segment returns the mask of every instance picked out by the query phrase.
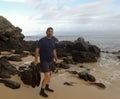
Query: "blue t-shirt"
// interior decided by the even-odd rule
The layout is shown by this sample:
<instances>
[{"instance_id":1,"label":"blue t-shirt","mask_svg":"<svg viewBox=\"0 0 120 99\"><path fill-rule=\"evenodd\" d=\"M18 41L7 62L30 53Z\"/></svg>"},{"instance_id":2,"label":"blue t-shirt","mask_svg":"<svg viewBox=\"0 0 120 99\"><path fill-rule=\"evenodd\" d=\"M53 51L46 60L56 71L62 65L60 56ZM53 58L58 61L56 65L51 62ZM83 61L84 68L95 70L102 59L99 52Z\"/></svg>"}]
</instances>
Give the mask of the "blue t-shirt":
<instances>
[{"instance_id":1,"label":"blue t-shirt","mask_svg":"<svg viewBox=\"0 0 120 99\"><path fill-rule=\"evenodd\" d=\"M40 48L40 53L39 51L40 57L40 61L45 61L50 62L54 61L54 58L53 51L55 48L55 41L53 39L49 39L46 37L41 38L38 42L37 47Z\"/></svg>"}]
</instances>

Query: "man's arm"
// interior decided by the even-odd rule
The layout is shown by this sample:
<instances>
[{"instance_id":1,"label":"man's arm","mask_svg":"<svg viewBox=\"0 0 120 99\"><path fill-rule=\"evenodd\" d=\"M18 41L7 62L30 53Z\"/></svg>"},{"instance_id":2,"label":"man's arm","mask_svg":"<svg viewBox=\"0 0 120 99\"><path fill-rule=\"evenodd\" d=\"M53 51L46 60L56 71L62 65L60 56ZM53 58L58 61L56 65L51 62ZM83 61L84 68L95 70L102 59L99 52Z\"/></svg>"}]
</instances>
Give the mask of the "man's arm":
<instances>
[{"instance_id":1,"label":"man's arm","mask_svg":"<svg viewBox=\"0 0 120 99\"><path fill-rule=\"evenodd\" d=\"M37 65L38 63L38 57L40 49L41 48L36 48L35 55L35 60L34 65Z\"/></svg>"},{"instance_id":2,"label":"man's arm","mask_svg":"<svg viewBox=\"0 0 120 99\"><path fill-rule=\"evenodd\" d=\"M53 51L54 59L55 57L55 62L57 62L58 58L57 57L57 53L55 48Z\"/></svg>"}]
</instances>

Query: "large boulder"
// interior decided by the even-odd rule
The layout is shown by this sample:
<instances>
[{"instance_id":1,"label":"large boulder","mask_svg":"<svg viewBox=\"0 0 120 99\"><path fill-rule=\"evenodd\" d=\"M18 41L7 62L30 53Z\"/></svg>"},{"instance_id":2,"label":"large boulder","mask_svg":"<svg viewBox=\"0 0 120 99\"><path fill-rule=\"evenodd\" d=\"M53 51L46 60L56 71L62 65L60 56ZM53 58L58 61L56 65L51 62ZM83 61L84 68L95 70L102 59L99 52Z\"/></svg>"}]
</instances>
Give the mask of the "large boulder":
<instances>
[{"instance_id":1,"label":"large boulder","mask_svg":"<svg viewBox=\"0 0 120 99\"><path fill-rule=\"evenodd\" d=\"M77 39L74 43L72 49L72 57L74 61L82 63L85 62L96 62L100 56L100 51L101 53L100 48L96 47L98 46L92 45L88 42L87 42L81 37Z\"/></svg>"}]
</instances>

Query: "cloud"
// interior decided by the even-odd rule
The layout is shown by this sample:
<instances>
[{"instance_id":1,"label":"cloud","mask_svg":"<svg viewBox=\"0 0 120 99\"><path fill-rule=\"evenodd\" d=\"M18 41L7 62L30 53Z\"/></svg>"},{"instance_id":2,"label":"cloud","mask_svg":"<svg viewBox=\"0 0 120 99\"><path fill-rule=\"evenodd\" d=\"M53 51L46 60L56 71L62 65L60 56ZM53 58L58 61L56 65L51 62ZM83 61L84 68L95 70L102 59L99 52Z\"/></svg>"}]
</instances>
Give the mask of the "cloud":
<instances>
[{"instance_id":1,"label":"cloud","mask_svg":"<svg viewBox=\"0 0 120 99\"><path fill-rule=\"evenodd\" d=\"M12 15L13 14L9 15L9 19L12 20L13 23L23 28L23 32L25 33L34 34L41 33L45 32L45 29L50 26L54 27L56 31L63 31L67 33L71 32L90 31L100 31L98 30L107 31L113 31L115 30L120 31L119 25L120 21L120 8L116 6L115 1L117 0L97 0L93 2L91 1L82 3L83 0L41 0L20 0L34 9L33 12L32 11L30 15L24 15L21 13L14 16ZM6 1L12 1L16 2L19 0L3 0ZM21 22L20 20L21 19L25 22ZM15 17L15 20L13 20L13 17Z\"/></svg>"},{"instance_id":2,"label":"cloud","mask_svg":"<svg viewBox=\"0 0 120 99\"><path fill-rule=\"evenodd\" d=\"M36 11L35 17L34 17L37 21L41 26L41 24L52 25L55 27L59 28L59 31L61 28L65 30L67 28L73 28L77 30L89 30L89 28L95 30L103 29L104 30L115 30L119 28L115 27L120 23L120 16L119 18L120 13L120 9L114 8L112 8L115 1L116 0L96 0L96 2L92 2L83 4L78 3L78 4L72 6L70 5L76 1L77 0L62 0L64 1L57 0L53 0L52 2L49 0L31 0L31 2L35 2L36 3L32 3L32 5Z\"/></svg>"},{"instance_id":3,"label":"cloud","mask_svg":"<svg viewBox=\"0 0 120 99\"><path fill-rule=\"evenodd\" d=\"M22 2L26 2L28 0L0 0L0 1L9 2L20 2L18 3Z\"/></svg>"}]
</instances>

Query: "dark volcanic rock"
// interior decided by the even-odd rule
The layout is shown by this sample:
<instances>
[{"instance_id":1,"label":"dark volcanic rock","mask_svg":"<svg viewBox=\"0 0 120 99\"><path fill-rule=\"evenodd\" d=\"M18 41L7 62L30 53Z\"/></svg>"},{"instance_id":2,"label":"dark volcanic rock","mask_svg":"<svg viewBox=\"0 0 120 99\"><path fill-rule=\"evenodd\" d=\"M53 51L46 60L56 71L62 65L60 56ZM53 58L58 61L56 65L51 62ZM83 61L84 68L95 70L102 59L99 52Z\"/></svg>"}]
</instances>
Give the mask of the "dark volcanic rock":
<instances>
[{"instance_id":1,"label":"dark volcanic rock","mask_svg":"<svg viewBox=\"0 0 120 99\"><path fill-rule=\"evenodd\" d=\"M84 79L86 81L95 82L96 81L95 77L90 74L89 74L85 72L82 72L78 73L78 75L80 79Z\"/></svg>"},{"instance_id":2,"label":"dark volcanic rock","mask_svg":"<svg viewBox=\"0 0 120 99\"><path fill-rule=\"evenodd\" d=\"M61 64L60 67L61 68L65 69L69 69L70 67L71 66L63 62L59 63Z\"/></svg>"},{"instance_id":3,"label":"dark volcanic rock","mask_svg":"<svg viewBox=\"0 0 120 99\"><path fill-rule=\"evenodd\" d=\"M75 74L79 74L78 73L77 71L68 71L69 73L77 75Z\"/></svg>"},{"instance_id":4,"label":"dark volcanic rock","mask_svg":"<svg viewBox=\"0 0 120 99\"><path fill-rule=\"evenodd\" d=\"M64 82L64 85L73 86L73 84L69 82Z\"/></svg>"},{"instance_id":5,"label":"dark volcanic rock","mask_svg":"<svg viewBox=\"0 0 120 99\"><path fill-rule=\"evenodd\" d=\"M116 56L118 57L119 60L120 58L120 56Z\"/></svg>"},{"instance_id":6,"label":"dark volcanic rock","mask_svg":"<svg viewBox=\"0 0 120 99\"><path fill-rule=\"evenodd\" d=\"M89 51L95 54L97 56L95 57L100 57L100 51L101 53L100 48L98 48L98 47L94 45L90 45L89 47Z\"/></svg>"},{"instance_id":7,"label":"dark volcanic rock","mask_svg":"<svg viewBox=\"0 0 120 99\"><path fill-rule=\"evenodd\" d=\"M18 73L17 69L9 63L7 59L1 58L0 59L0 77L3 78L10 78L12 74L13 75L14 75Z\"/></svg>"},{"instance_id":8,"label":"dark volcanic rock","mask_svg":"<svg viewBox=\"0 0 120 99\"><path fill-rule=\"evenodd\" d=\"M29 48L30 53L31 52L35 52L37 45L38 41L27 41Z\"/></svg>"},{"instance_id":9,"label":"dark volcanic rock","mask_svg":"<svg viewBox=\"0 0 120 99\"><path fill-rule=\"evenodd\" d=\"M100 88L105 89L107 87L102 83L89 83L90 85L94 85Z\"/></svg>"},{"instance_id":10,"label":"dark volcanic rock","mask_svg":"<svg viewBox=\"0 0 120 99\"><path fill-rule=\"evenodd\" d=\"M22 80L24 84L26 84L30 85L35 86L35 83L32 84L33 74L32 76L32 71L28 70L25 70L20 73L21 80Z\"/></svg>"},{"instance_id":11,"label":"dark volcanic rock","mask_svg":"<svg viewBox=\"0 0 120 99\"><path fill-rule=\"evenodd\" d=\"M72 57L74 61L82 63L85 62L96 62L97 61L97 57L94 53L90 52L82 51L75 51L75 49L72 53Z\"/></svg>"},{"instance_id":12,"label":"dark volcanic rock","mask_svg":"<svg viewBox=\"0 0 120 99\"><path fill-rule=\"evenodd\" d=\"M68 41L59 41L61 42L57 42L56 45L56 49L58 57L64 57L71 56L72 49L73 43L74 42Z\"/></svg>"},{"instance_id":13,"label":"dark volcanic rock","mask_svg":"<svg viewBox=\"0 0 120 99\"><path fill-rule=\"evenodd\" d=\"M86 68L82 65L78 66L81 68Z\"/></svg>"},{"instance_id":14,"label":"dark volcanic rock","mask_svg":"<svg viewBox=\"0 0 120 99\"><path fill-rule=\"evenodd\" d=\"M20 83L10 80L6 79L0 79L0 83L2 83L6 86L13 89L16 89L20 88L21 84L20 86Z\"/></svg>"},{"instance_id":15,"label":"dark volcanic rock","mask_svg":"<svg viewBox=\"0 0 120 99\"><path fill-rule=\"evenodd\" d=\"M63 58L63 62L67 64L75 64L77 63L73 61L73 59L66 57L67 58Z\"/></svg>"},{"instance_id":16,"label":"dark volcanic rock","mask_svg":"<svg viewBox=\"0 0 120 99\"><path fill-rule=\"evenodd\" d=\"M82 62L80 63L87 62L96 62L100 56L100 48L96 47L98 46L92 45L84 40L82 37L78 38L77 40L73 42L69 41L61 41L56 43L56 48L58 57L61 57L59 58L63 57L72 56L73 60L73 61L78 62Z\"/></svg>"},{"instance_id":17,"label":"dark volcanic rock","mask_svg":"<svg viewBox=\"0 0 120 99\"><path fill-rule=\"evenodd\" d=\"M23 67L25 68L19 68L20 72L20 76L22 81L23 81L24 84L30 85L34 88L37 86L39 86L41 80L41 76L39 72L39 65L35 66L32 64L27 68Z\"/></svg>"},{"instance_id":18,"label":"dark volcanic rock","mask_svg":"<svg viewBox=\"0 0 120 99\"><path fill-rule=\"evenodd\" d=\"M24 70L28 67L25 66L19 66L19 69L17 70L22 71Z\"/></svg>"},{"instance_id":19,"label":"dark volcanic rock","mask_svg":"<svg viewBox=\"0 0 120 99\"><path fill-rule=\"evenodd\" d=\"M8 60L13 61L22 61L20 56L10 56L8 59Z\"/></svg>"},{"instance_id":20,"label":"dark volcanic rock","mask_svg":"<svg viewBox=\"0 0 120 99\"><path fill-rule=\"evenodd\" d=\"M84 51L88 51L89 46L87 42L84 40L85 39L81 37L79 38L75 41L73 46L73 50Z\"/></svg>"},{"instance_id":21,"label":"dark volcanic rock","mask_svg":"<svg viewBox=\"0 0 120 99\"><path fill-rule=\"evenodd\" d=\"M24 39L24 35L21 33L22 31L23 30L18 27L13 26L7 19L1 16L0 17L0 50L15 49L21 49L26 50L27 45L25 45L25 41L22 39Z\"/></svg>"},{"instance_id":22,"label":"dark volcanic rock","mask_svg":"<svg viewBox=\"0 0 120 99\"><path fill-rule=\"evenodd\" d=\"M98 46L92 45L84 40L84 39L80 37L79 39L78 37L78 40L74 42L73 46L72 49L73 47L72 52L72 57L74 61L82 63L85 62L96 62L97 60L100 56L100 48L96 47Z\"/></svg>"},{"instance_id":23,"label":"dark volcanic rock","mask_svg":"<svg viewBox=\"0 0 120 99\"><path fill-rule=\"evenodd\" d=\"M69 69L70 67L71 66L67 64L64 62L60 62L62 63L57 63L54 65L58 68Z\"/></svg>"},{"instance_id":24,"label":"dark volcanic rock","mask_svg":"<svg viewBox=\"0 0 120 99\"><path fill-rule=\"evenodd\" d=\"M11 75L7 72L5 72L7 71L3 69L0 73L0 78L11 78Z\"/></svg>"},{"instance_id":25,"label":"dark volcanic rock","mask_svg":"<svg viewBox=\"0 0 120 99\"><path fill-rule=\"evenodd\" d=\"M59 58L64 57L71 56L71 53L67 52L66 51L66 50L61 48L57 48L56 51L57 51L57 55Z\"/></svg>"}]
</instances>

